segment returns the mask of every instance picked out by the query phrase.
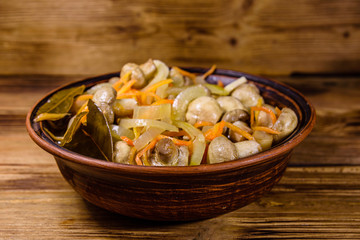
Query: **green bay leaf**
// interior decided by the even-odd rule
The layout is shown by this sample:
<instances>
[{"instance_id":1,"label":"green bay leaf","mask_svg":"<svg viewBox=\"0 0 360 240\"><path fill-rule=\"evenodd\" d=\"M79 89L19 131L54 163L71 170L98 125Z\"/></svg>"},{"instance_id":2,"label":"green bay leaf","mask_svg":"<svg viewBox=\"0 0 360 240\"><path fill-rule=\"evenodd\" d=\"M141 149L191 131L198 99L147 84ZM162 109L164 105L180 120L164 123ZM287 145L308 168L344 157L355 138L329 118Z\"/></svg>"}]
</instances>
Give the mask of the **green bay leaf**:
<instances>
[{"instance_id":1,"label":"green bay leaf","mask_svg":"<svg viewBox=\"0 0 360 240\"><path fill-rule=\"evenodd\" d=\"M113 142L109 125L105 117L99 108L95 104L92 100L89 100L88 107L89 111L87 115L87 122L85 130L88 135L93 141L101 152L107 161L112 161L113 155Z\"/></svg>"},{"instance_id":2,"label":"green bay leaf","mask_svg":"<svg viewBox=\"0 0 360 240\"><path fill-rule=\"evenodd\" d=\"M60 141L60 145L63 146L67 143L71 142L72 140L72 138L75 133L80 126L81 122L81 119L88 113L86 112L80 112L79 114L75 115L75 116L71 122L70 126L67 129L64 135L62 140Z\"/></svg>"},{"instance_id":3,"label":"green bay leaf","mask_svg":"<svg viewBox=\"0 0 360 240\"><path fill-rule=\"evenodd\" d=\"M57 92L50 97L46 103L41 106L38 110L36 114L38 116L43 113L68 113L73 103L75 97L83 93L85 89L85 85L82 85L78 87L74 87L62 90Z\"/></svg>"}]
</instances>

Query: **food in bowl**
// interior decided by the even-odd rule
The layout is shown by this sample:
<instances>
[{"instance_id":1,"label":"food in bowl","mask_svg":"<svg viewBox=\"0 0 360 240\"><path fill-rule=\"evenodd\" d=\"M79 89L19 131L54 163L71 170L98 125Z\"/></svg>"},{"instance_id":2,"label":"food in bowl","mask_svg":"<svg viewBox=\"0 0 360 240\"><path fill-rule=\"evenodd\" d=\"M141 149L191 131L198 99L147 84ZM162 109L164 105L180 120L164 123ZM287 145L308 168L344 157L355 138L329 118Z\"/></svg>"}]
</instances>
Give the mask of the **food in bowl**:
<instances>
[{"instance_id":1,"label":"food in bowl","mask_svg":"<svg viewBox=\"0 0 360 240\"><path fill-rule=\"evenodd\" d=\"M118 76L87 88L83 85L64 89L55 93L37 110L34 122L40 122L43 129L56 143L65 148L91 157L124 164L152 166L182 166L221 163L247 157L269 149L292 133L298 125L298 118L295 112L287 107L280 108L265 101L256 85L250 82L243 76L226 85L220 80L215 83L209 83L205 80L213 73L217 67L213 66L206 72L198 75L176 67L169 68L163 61L149 59L146 63L139 65L132 63L125 64Z\"/></svg>"}]
</instances>

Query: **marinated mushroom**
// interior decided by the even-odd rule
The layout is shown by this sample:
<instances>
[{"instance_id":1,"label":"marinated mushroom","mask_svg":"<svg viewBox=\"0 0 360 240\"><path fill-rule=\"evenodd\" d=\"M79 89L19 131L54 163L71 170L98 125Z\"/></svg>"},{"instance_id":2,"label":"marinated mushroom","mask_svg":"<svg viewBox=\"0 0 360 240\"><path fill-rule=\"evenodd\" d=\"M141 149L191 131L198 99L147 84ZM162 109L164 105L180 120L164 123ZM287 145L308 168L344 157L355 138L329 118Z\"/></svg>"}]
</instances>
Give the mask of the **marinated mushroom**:
<instances>
[{"instance_id":1,"label":"marinated mushroom","mask_svg":"<svg viewBox=\"0 0 360 240\"><path fill-rule=\"evenodd\" d=\"M224 111L228 112L233 110L238 109L246 110L242 103L237 98L230 96L221 96L216 99L222 109L224 109Z\"/></svg>"},{"instance_id":2,"label":"marinated mushroom","mask_svg":"<svg viewBox=\"0 0 360 240\"><path fill-rule=\"evenodd\" d=\"M259 143L254 140L248 140L244 141L238 142L234 144L236 148L237 153L239 158L241 158L253 155L262 151L261 146Z\"/></svg>"},{"instance_id":3,"label":"marinated mushroom","mask_svg":"<svg viewBox=\"0 0 360 240\"><path fill-rule=\"evenodd\" d=\"M95 94L95 92L101 88L106 87L112 87L112 84L108 83L110 82L107 82L103 83L97 84L90 88L86 91L87 94L91 94L91 95Z\"/></svg>"},{"instance_id":4,"label":"marinated mushroom","mask_svg":"<svg viewBox=\"0 0 360 240\"><path fill-rule=\"evenodd\" d=\"M96 92L95 92L92 100L96 103L95 104L99 105L102 103L108 104L108 105L112 104L115 100L116 96L116 91L113 87L108 85L104 85L104 86L96 90Z\"/></svg>"},{"instance_id":5,"label":"marinated mushroom","mask_svg":"<svg viewBox=\"0 0 360 240\"><path fill-rule=\"evenodd\" d=\"M229 111L224 114L222 118L222 120L228 122L233 123L239 121L245 122L249 120L249 114L245 111L241 109L235 109L230 111Z\"/></svg>"},{"instance_id":6,"label":"marinated mushroom","mask_svg":"<svg viewBox=\"0 0 360 240\"><path fill-rule=\"evenodd\" d=\"M255 130L257 131L254 131L252 136L254 137L256 141L260 144L263 151L267 150L267 149L271 148L273 141L273 135L265 132L263 131Z\"/></svg>"},{"instance_id":7,"label":"marinated mushroom","mask_svg":"<svg viewBox=\"0 0 360 240\"><path fill-rule=\"evenodd\" d=\"M262 99L261 95L260 97L260 92L259 90L254 84L250 83L246 83L242 84L232 92L232 96L240 100L241 103L247 108L249 108L253 106L256 106L260 98Z\"/></svg>"},{"instance_id":8,"label":"marinated mushroom","mask_svg":"<svg viewBox=\"0 0 360 240\"><path fill-rule=\"evenodd\" d=\"M185 146L181 146L179 147L174 144L172 140L167 138L163 138L158 141L155 146L155 152L150 158L151 165L158 166L188 166L189 151L187 147Z\"/></svg>"},{"instance_id":9,"label":"marinated mushroom","mask_svg":"<svg viewBox=\"0 0 360 240\"><path fill-rule=\"evenodd\" d=\"M271 128L273 125L272 119L269 113L268 112L260 111L259 112L257 119L257 125L261 126L265 126ZM275 108L268 104L265 104L262 106L270 110L275 114L276 114Z\"/></svg>"},{"instance_id":10,"label":"marinated mushroom","mask_svg":"<svg viewBox=\"0 0 360 240\"><path fill-rule=\"evenodd\" d=\"M152 59L149 59L148 61L143 64L142 64L139 66L143 73L145 78L147 81L151 79L154 75L157 69L155 64L154 63Z\"/></svg>"},{"instance_id":11,"label":"marinated mushroom","mask_svg":"<svg viewBox=\"0 0 360 240\"><path fill-rule=\"evenodd\" d=\"M122 77L129 72L131 72L131 78L136 80L135 84L132 86L135 88L141 88L145 86L146 82L145 76L143 72L139 66L137 64L133 63L128 63L124 65L121 71L120 76Z\"/></svg>"},{"instance_id":12,"label":"marinated mushroom","mask_svg":"<svg viewBox=\"0 0 360 240\"><path fill-rule=\"evenodd\" d=\"M219 163L227 161L236 160L234 159L238 158L237 150L234 143L229 140L229 139L222 135L218 137L217 137L210 142L208 149L208 155L207 162L210 164Z\"/></svg>"},{"instance_id":13,"label":"marinated mushroom","mask_svg":"<svg viewBox=\"0 0 360 240\"><path fill-rule=\"evenodd\" d=\"M188 106L188 108L186 114L186 119L190 124L194 124L198 121L206 121L210 122L214 124L219 120L223 112L216 100L214 98L207 96L204 96L197 98L191 102Z\"/></svg>"},{"instance_id":14,"label":"marinated mushroom","mask_svg":"<svg viewBox=\"0 0 360 240\"><path fill-rule=\"evenodd\" d=\"M114 150L114 162L118 163L129 164L129 156L131 148L126 142L122 141L118 141L115 143Z\"/></svg>"},{"instance_id":15,"label":"marinated mushroom","mask_svg":"<svg viewBox=\"0 0 360 240\"><path fill-rule=\"evenodd\" d=\"M278 142L287 136L292 132L294 131L298 123L298 119L295 113L292 109L286 107L282 109L280 114L278 118L273 127L273 129L280 132L280 134L274 135L274 141Z\"/></svg>"},{"instance_id":16,"label":"marinated mushroom","mask_svg":"<svg viewBox=\"0 0 360 240\"><path fill-rule=\"evenodd\" d=\"M229 132L229 137L232 141L237 142L239 142L245 140L247 139L242 135L238 133L237 133L230 129ZM242 130L250 134L252 134L252 130L248 125L246 122L242 121L237 121L232 124L238 127Z\"/></svg>"}]
</instances>

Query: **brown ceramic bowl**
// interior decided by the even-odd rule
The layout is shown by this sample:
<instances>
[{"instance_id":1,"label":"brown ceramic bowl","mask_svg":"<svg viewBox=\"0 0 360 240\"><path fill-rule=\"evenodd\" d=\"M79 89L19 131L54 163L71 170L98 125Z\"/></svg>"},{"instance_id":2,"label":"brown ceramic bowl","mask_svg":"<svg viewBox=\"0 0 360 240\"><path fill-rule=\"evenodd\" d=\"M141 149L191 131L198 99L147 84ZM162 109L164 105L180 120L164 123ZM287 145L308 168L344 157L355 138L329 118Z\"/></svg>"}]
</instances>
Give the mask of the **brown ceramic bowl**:
<instances>
[{"instance_id":1,"label":"brown ceramic bowl","mask_svg":"<svg viewBox=\"0 0 360 240\"><path fill-rule=\"evenodd\" d=\"M40 100L30 111L27 116L26 124L30 137L42 148L53 155L62 174L72 187L86 200L100 207L128 216L145 219L167 221L183 221L210 218L238 209L254 201L270 190L280 179L292 154L292 150L311 132L315 122L315 111L311 104L297 91L281 83L248 74L227 70L217 69L208 79L209 83L221 80L226 84L243 75L258 86L267 102L282 107L287 106L295 111L299 120L298 126L294 132L283 141L270 149L250 157L218 164L180 167L156 167L125 165L95 159L64 149L53 142L42 130L39 124L33 122L36 111L55 92L65 88L86 84L88 87L120 74L114 73L74 82L53 91ZM204 69L190 67L189 71L197 73L205 73Z\"/></svg>"}]
</instances>

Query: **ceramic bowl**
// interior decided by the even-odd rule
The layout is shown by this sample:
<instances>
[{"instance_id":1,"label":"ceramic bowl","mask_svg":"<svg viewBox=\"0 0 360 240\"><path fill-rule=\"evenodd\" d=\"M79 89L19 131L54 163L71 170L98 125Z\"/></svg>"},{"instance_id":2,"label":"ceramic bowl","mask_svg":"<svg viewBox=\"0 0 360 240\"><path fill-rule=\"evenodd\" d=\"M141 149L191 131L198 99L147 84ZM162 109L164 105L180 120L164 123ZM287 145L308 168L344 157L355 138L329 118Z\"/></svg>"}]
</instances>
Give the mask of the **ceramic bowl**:
<instances>
[{"instance_id":1,"label":"ceramic bowl","mask_svg":"<svg viewBox=\"0 0 360 240\"><path fill-rule=\"evenodd\" d=\"M119 73L108 74L74 82L54 90L41 99L28 113L26 121L27 129L31 138L43 149L53 155L61 173L68 183L86 200L102 208L127 216L144 219L166 221L183 221L204 219L214 217L241 208L256 200L269 191L279 181L285 170L293 150L311 131L315 122L315 110L302 94L290 87L272 80L239 72L228 70L218 69L208 78L208 82L216 82L220 80L226 84L244 75L251 82L255 83L268 103L275 104L280 107L289 107L295 111L299 120L298 125L294 132L280 143L261 153L245 158L218 164L180 167L157 167L124 165L91 158L68 150L57 145L43 132L39 124L33 121L36 111L55 92L65 88L77 86L84 84L89 87L118 75ZM196 68L190 68L186 70L196 73L204 73L206 69Z\"/></svg>"}]
</instances>

